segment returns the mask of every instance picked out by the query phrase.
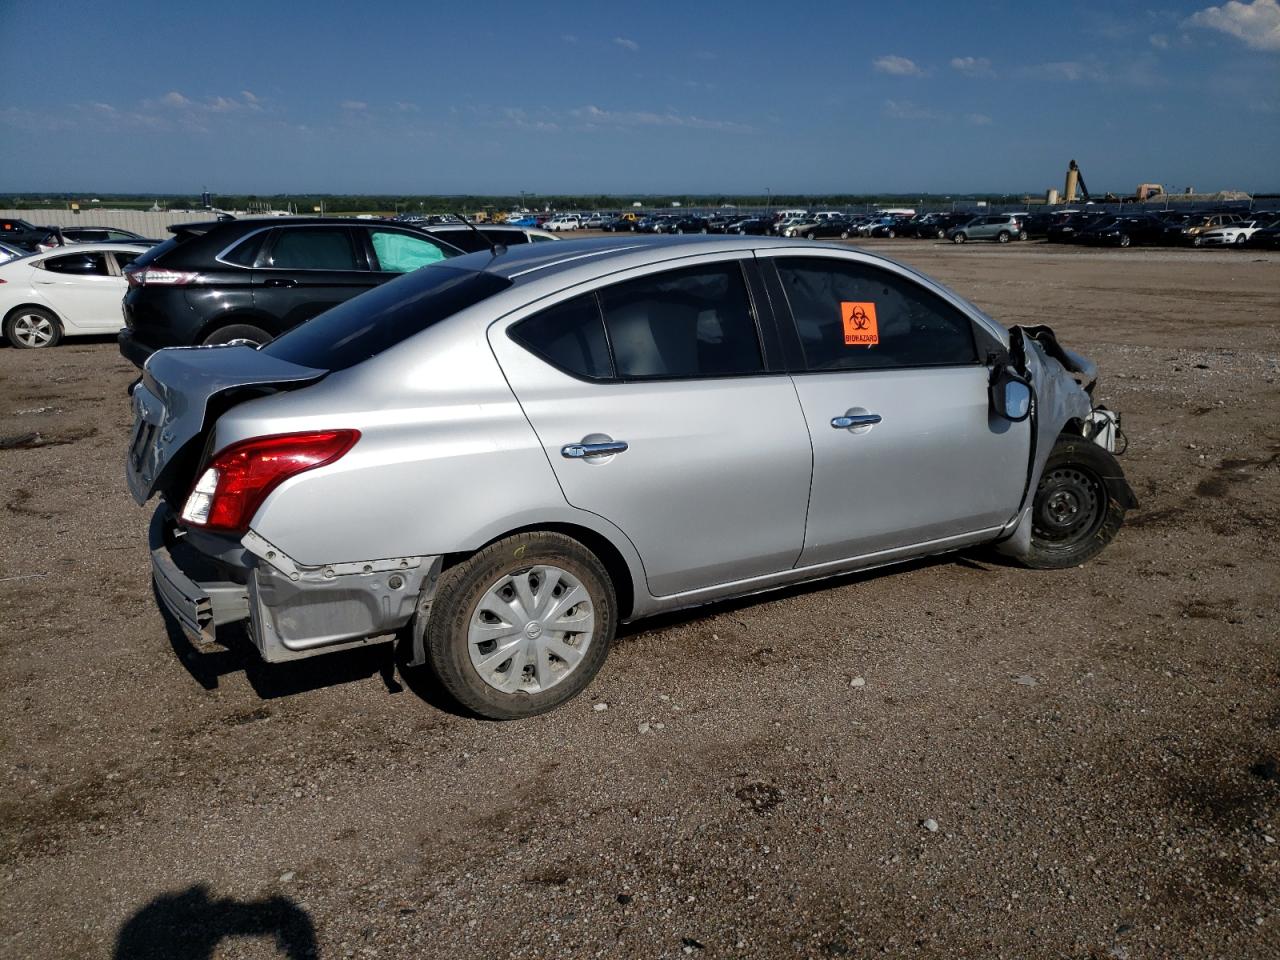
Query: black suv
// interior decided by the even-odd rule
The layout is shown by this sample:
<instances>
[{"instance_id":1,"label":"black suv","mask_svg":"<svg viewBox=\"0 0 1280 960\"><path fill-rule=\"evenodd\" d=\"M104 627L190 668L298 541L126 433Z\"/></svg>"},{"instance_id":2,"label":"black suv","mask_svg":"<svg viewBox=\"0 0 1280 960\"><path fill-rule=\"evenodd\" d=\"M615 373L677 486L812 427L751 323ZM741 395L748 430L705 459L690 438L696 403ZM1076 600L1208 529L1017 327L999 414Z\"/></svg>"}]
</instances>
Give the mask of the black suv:
<instances>
[{"instance_id":1,"label":"black suv","mask_svg":"<svg viewBox=\"0 0 1280 960\"><path fill-rule=\"evenodd\" d=\"M171 226L174 237L144 253L124 272L129 285L123 304L126 327L118 335L120 353L140 368L152 352L165 347L240 342L260 344L342 302L413 269L463 253L454 246L414 228L388 222L343 219L293 218L285 219L252 219Z\"/></svg>"}]
</instances>

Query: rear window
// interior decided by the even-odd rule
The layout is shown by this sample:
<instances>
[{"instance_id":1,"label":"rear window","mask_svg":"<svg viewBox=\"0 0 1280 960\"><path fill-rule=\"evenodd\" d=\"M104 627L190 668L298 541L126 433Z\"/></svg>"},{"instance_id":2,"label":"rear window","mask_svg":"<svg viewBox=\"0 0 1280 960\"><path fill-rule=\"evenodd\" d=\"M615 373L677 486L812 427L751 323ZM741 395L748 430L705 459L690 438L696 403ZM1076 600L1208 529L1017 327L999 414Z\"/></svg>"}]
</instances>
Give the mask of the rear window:
<instances>
[{"instance_id":1,"label":"rear window","mask_svg":"<svg viewBox=\"0 0 1280 960\"><path fill-rule=\"evenodd\" d=\"M443 320L511 286L510 280L487 273L459 270L441 265L426 266L341 304L291 330L259 349L264 353L295 364L330 371L346 369L371 358Z\"/></svg>"}]
</instances>

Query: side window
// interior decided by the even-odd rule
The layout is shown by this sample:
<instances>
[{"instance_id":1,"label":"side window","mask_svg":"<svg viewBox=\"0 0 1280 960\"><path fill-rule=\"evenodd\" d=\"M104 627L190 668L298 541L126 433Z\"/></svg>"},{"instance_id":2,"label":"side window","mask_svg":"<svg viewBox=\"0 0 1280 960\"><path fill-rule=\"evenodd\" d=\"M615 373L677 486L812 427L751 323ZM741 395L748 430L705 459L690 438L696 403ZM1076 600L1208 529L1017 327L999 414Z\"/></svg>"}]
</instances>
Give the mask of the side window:
<instances>
[{"instance_id":1,"label":"side window","mask_svg":"<svg viewBox=\"0 0 1280 960\"><path fill-rule=\"evenodd\" d=\"M251 267L255 265L260 251L269 233L264 231L250 235L220 258L227 263L245 267Z\"/></svg>"},{"instance_id":2,"label":"side window","mask_svg":"<svg viewBox=\"0 0 1280 960\"><path fill-rule=\"evenodd\" d=\"M297 227L279 229L266 266L284 269L351 271L360 269L349 231L346 227Z\"/></svg>"},{"instance_id":3,"label":"side window","mask_svg":"<svg viewBox=\"0 0 1280 960\"><path fill-rule=\"evenodd\" d=\"M627 379L744 375L763 371L763 361L754 314L739 263L729 262L668 271L603 288L599 295L618 377Z\"/></svg>"},{"instance_id":4,"label":"side window","mask_svg":"<svg viewBox=\"0 0 1280 960\"><path fill-rule=\"evenodd\" d=\"M42 268L55 273L88 276L110 276L110 271L107 265L105 255L101 253L88 253L86 254L74 254L55 257L46 260L41 264Z\"/></svg>"},{"instance_id":5,"label":"side window","mask_svg":"<svg viewBox=\"0 0 1280 960\"><path fill-rule=\"evenodd\" d=\"M129 233L121 231L107 231L106 236L106 240L114 242L126 242L138 239L137 237Z\"/></svg>"},{"instance_id":6,"label":"side window","mask_svg":"<svg viewBox=\"0 0 1280 960\"><path fill-rule=\"evenodd\" d=\"M130 264L140 256L140 252L128 251L113 251L113 255L116 261L117 265L121 270Z\"/></svg>"},{"instance_id":7,"label":"side window","mask_svg":"<svg viewBox=\"0 0 1280 960\"><path fill-rule=\"evenodd\" d=\"M495 243L507 246L529 243L527 235L523 231L515 230L480 230L485 238Z\"/></svg>"},{"instance_id":8,"label":"side window","mask_svg":"<svg viewBox=\"0 0 1280 960\"><path fill-rule=\"evenodd\" d=\"M444 260L447 256L443 248L428 239L392 231L372 230L370 236L379 269L384 272L407 273L424 266Z\"/></svg>"},{"instance_id":9,"label":"side window","mask_svg":"<svg viewBox=\"0 0 1280 960\"><path fill-rule=\"evenodd\" d=\"M971 321L961 311L910 279L873 266L829 259L786 257L775 261L803 347L806 365L809 371L955 365L977 363L977 354Z\"/></svg>"},{"instance_id":10,"label":"side window","mask_svg":"<svg viewBox=\"0 0 1280 960\"><path fill-rule=\"evenodd\" d=\"M476 252L489 249L486 238L466 228L459 229L434 230L432 234L447 243L467 253Z\"/></svg>"},{"instance_id":11,"label":"side window","mask_svg":"<svg viewBox=\"0 0 1280 960\"><path fill-rule=\"evenodd\" d=\"M591 293L558 304L522 321L511 328L510 335L517 342L549 363L566 372L584 378L602 380L613 377L613 369L601 315L595 294Z\"/></svg>"}]
</instances>

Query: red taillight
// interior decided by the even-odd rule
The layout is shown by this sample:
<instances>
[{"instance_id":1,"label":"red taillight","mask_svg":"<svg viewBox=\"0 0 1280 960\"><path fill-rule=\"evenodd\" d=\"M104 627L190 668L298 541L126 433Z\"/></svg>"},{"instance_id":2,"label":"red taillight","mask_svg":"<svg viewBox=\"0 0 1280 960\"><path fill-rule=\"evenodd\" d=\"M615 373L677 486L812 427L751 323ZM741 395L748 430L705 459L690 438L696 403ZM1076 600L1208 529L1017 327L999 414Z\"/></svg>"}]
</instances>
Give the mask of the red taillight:
<instances>
[{"instance_id":1,"label":"red taillight","mask_svg":"<svg viewBox=\"0 0 1280 960\"><path fill-rule=\"evenodd\" d=\"M216 455L197 481L182 511L183 522L203 528L237 532L246 530L251 519L268 495L285 480L298 474L336 461L351 449L361 435L357 430L334 430L278 435L251 439L232 444Z\"/></svg>"},{"instance_id":2,"label":"red taillight","mask_svg":"<svg viewBox=\"0 0 1280 960\"><path fill-rule=\"evenodd\" d=\"M194 284L199 280L198 272L181 271L151 267L144 267L133 270L125 270L125 276L128 284L135 287L150 286L180 286Z\"/></svg>"}]
</instances>

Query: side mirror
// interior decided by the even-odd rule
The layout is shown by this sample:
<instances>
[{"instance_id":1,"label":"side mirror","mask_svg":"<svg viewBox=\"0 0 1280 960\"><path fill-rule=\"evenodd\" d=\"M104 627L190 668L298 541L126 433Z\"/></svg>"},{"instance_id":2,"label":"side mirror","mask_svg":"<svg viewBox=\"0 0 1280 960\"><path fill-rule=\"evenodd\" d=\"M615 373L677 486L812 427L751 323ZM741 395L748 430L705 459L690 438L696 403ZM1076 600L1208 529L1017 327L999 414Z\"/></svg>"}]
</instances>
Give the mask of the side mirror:
<instances>
[{"instance_id":1,"label":"side mirror","mask_svg":"<svg viewBox=\"0 0 1280 960\"><path fill-rule=\"evenodd\" d=\"M1030 413L1032 397L1032 389L1028 381L1007 367L996 372L991 385L991 400L994 410L1002 417L1013 422L1019 422L1026 419Z\"/></svg>"}]
</instances>

